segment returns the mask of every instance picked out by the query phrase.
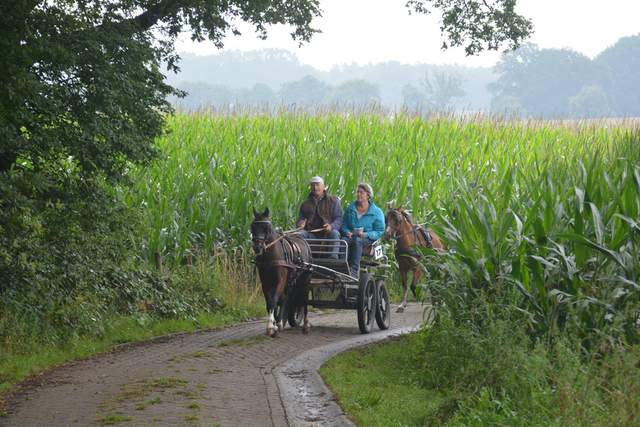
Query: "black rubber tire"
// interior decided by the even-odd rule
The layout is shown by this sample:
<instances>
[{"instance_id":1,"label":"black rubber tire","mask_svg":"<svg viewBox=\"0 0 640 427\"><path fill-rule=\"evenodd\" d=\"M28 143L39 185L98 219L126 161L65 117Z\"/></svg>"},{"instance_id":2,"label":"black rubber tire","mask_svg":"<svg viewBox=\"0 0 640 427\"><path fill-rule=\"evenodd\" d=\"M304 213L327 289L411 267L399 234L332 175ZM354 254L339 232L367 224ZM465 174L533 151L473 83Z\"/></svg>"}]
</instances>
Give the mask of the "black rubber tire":
<instances>
[{"instance_id":1,"label":"black rubber tire","mask_svg":"<svg viewBox=\"0 0 640 427\"><path fill-rule=\"evenodd\" d=\"M390 327L391 317L390 319L391 308L388 291L384 282L382 279L378 279L375 283L376 283L377 295L377 308L375 316L377 324L380 330L385 330Z\"/></svg>"},{"instance_id":2,"label":"black rubber tire","mask_svg":"<svg viewBox=\"0 0 640 427\"><path fill-rule=\"evenodd\" d=\"M289 326L294 327L298 326L302 324L304 320L304 308L301 307L297 308L292 307L289 309L288 318Z\"/></svg>"},{"instance_id":3,"label":"black rubber tire","mask_svg":"<svg viewBox=\"0 0 640 427\"><path fill-rule=\"evenodd\" d=\"M365 273L360 276L359 283L359 287L357 299L358 322L361 333L366 334L370 333L372 329L377 309L377 298L376 285L373 277L371 274Z\"/></svg>"}]
</instances>

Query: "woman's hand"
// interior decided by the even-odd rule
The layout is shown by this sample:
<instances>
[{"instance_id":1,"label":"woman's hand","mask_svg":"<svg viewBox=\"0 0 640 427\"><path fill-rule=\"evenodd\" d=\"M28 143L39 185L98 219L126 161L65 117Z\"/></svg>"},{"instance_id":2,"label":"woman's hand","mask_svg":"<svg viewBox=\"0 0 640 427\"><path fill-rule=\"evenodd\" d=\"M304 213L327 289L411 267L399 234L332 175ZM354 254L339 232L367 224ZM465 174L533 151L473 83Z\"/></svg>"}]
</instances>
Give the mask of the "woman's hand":
<instances>
[{"instance_id":1,"label":"woman's hand","mask_svg":"<svg viewBox=\"0 0 640 427\"><path fill-rule=\"evenodd\" d=\"M347 232L345 236L348 238L351 238L353 235L353 233L351 232Z\"/></svg>"},{"instance_id":2,"label":"woman's hand","mask_svg":"<svg viewBox=\"0 0 640 427\"><path fill-rule=\"evenodd\" d=\"M363 232L359 234L358 237L362 238L366 238L366 234L367 233Z\"/></svg>"}]
</instances>

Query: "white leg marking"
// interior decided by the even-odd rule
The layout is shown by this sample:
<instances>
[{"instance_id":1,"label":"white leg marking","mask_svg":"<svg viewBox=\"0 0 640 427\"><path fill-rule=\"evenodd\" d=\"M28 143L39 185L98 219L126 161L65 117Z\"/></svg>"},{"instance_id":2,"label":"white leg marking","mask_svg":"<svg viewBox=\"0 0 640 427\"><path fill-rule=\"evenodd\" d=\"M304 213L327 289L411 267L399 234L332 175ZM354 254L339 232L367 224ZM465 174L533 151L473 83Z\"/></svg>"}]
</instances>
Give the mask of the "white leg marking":
<instances>
[{"instance_id":1,"label":"white leg marking","mask_svg":"<svg viewBox=\"0 0 640 427\"><path fill-rule=\"evenodd\" d=\"M307 334L310 330L310 324L308 320L308 316L305 316L304 321L303 328L302 332L304 333L302 334Z\"/></svg>"},{"instance_id":2,"label":"white leg marking","mask_svg":"<svg viewBox=\"0 0 640 427\"><path fill-rule=\"evenodd\" d=\"M275 322L275 318L273 310L272 309L269 313L267 329L267 335L272 335L274 331Z\"/></svg>"}]
</instances>

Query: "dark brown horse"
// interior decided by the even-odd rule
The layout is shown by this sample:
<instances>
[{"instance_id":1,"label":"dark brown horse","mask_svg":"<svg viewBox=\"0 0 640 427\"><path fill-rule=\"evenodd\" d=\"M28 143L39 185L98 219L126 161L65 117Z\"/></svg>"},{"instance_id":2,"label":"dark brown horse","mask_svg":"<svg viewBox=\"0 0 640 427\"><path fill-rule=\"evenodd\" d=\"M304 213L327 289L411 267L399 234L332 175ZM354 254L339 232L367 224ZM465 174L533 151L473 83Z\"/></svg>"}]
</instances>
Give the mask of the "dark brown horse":
<instances>
[{"instance_id":1,"label":"dark brown horse","mask_svg":"<svg viewBox=\"0 0 640 427\"><path fill-rule=\"evenodd\" d=\"M408 271L412 269L413 273L411 288L414 295L422 270L416 262L422 255L410 246L421 246L440 251L447 249L431 229L426 230L419 226L414 224L410 214L402 210L402 204L398 207L393 207L388 203L388 211L385 217L385 231L383 235L384 239L388 241L392 239L396 239L396 247L394 252L399 268L402 280L403 292L403 299L402 304L398 307L397 312L403 312L407 304L407 289Z\"/></svg>"},{"instance_id":2,"label":"dark brown horse","mask_svg":"<svg viewBox=\"0 0 640 427\"><path fill-rule=\"evenodd\" d=\"M289 237L275 231L269 216L269 211L267 207L264 212L259 212L253 207L254 218L250 227L252 235L252 244L256 257L256 261L269 316L266 334L273 337L277 336L278 331L282 329L287 319L293 327L297 325L296 313L304 312L304 321L302 332L306 334L310 329L307 308L312 272L311 268L312 256L309 246L305 240L299 237Z\"/></svg>"}]
</instances>

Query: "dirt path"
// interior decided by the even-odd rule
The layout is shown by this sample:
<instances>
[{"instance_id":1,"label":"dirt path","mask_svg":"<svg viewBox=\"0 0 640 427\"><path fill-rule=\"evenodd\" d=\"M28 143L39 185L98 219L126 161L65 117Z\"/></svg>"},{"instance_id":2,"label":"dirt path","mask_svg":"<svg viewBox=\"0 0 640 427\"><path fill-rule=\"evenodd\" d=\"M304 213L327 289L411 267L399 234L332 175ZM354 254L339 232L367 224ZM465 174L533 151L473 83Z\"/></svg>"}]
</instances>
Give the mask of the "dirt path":
<instances>
[{"instance_id":1,"label":"dirt path","mask_svg":"<svg viewBox=\"0 0 640 427\"><path fill-rule=\"evenodd\" d=\"M0 419L1 426L88 426L117 423L122 426L197 426L288 427L327 425L332 423L318 423L316 419L300 420L288 414L282 396L290 403L291 391L282 393L273 371L279 365L310 350L353 339L360 334L355 310L343 310L330 314L318 312L310 315L312 329L308 335L302 335L300 328L285 328L276 339L264 337L266 322L262 321L177 336L169 339L130 347L118 352L102 355L61 368L47 375L46 385L25 388L9 405L9 417ZM391 313L391 330L412 327L421 322L423 309L415 303L402 313ZM366 337L374 338L381 332L374 326L374 331Z\"/></svg>"}]
</instances>

